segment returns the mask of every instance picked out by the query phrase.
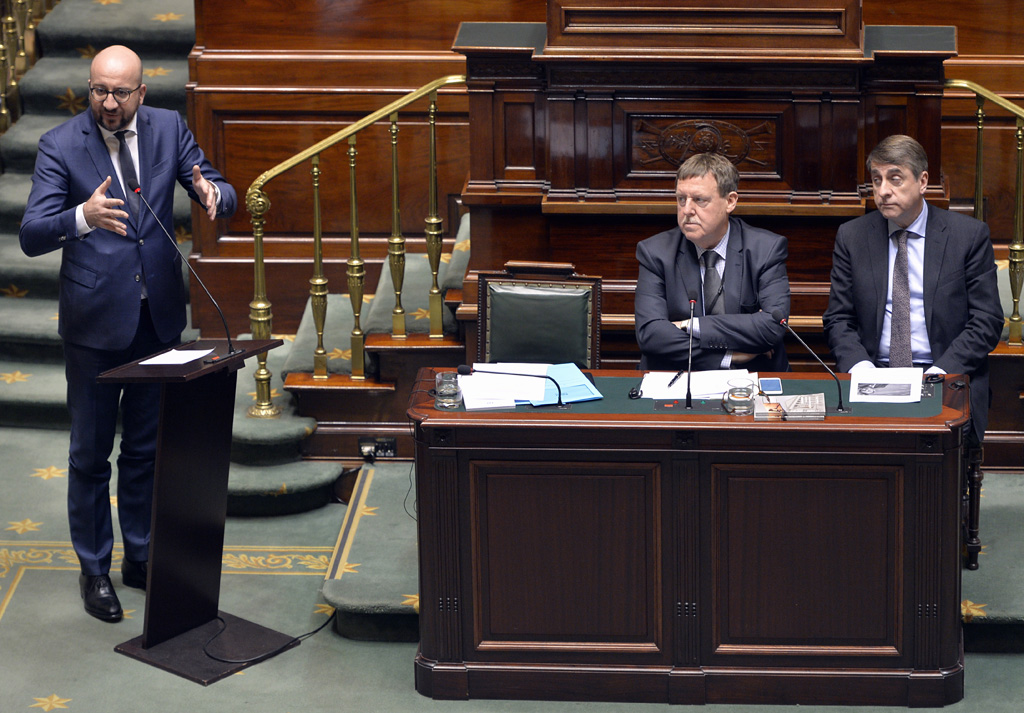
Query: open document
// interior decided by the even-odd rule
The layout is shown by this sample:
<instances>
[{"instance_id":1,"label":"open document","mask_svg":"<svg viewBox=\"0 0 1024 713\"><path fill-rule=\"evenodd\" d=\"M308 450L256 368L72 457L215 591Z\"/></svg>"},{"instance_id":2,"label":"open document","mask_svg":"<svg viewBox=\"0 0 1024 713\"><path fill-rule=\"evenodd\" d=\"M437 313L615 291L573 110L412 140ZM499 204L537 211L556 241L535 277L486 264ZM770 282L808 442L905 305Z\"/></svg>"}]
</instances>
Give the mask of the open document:
<instances>
[{"instance_id":1,"label":"open document","mask_svg":"<svg viewBox=\"0 0 1024 713\"><path fill-rule=\"evenodd\" d=\"M693 371L690 376L691 398L702 399L720 399L729 388L750 382L756 384L758 380L757 372L751 373L744 369ZM675 372L666 372L656 371L645 374L641 385L642 397L660 400L685 398L687 391L687 375L684 371L678 379Z\"/></svg>"},{"instance_id":2,"label":"open document","mask_svg":"<svg viewBox=\"0 0 1024 713\"><path fill-rule=\"evenodd\" d=\"M504 408L512 408L519 404L531 403L534 407L558 403L558 388L561 389L563 403L601 399L602 395L576 365L571 363L557 365L524 363L473 364L473 374L459 376L459 382L462 389L464 407L469 410Z\"/></svg>"},{"instance_id":3,"label":"open document","mask_svg":"<svg viewBox=\"0 0 1024 713\"><path fill-rule=\"evenodd\" d=\"M905 368L872 368L858 369L851 372L850 389L850 402L889 403L915 403L921 401L923 369L919 367L909 367Z\"/></svg>"}]
</instances>

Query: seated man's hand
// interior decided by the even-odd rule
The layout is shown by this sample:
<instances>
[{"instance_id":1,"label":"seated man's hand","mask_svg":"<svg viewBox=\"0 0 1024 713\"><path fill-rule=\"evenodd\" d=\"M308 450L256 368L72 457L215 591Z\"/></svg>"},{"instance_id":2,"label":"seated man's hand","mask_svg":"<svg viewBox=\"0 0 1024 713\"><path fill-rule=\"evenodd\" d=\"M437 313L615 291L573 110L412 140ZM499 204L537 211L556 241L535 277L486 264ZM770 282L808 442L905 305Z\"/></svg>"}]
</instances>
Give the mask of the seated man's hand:
<instances>
[{"instance_id":1,"label":"seated man's hand","mask_svg":"<svg viewBox=\"0 0 1024 713\"><path fill-rule=\"evenodd\" d=\"M746 364L761 354L756 354L734 351L731 358L731 364L735 365ZM773 354L773 350L769 350L763 354L769 358L771 358Z\"/></svg>"}]
</instances>

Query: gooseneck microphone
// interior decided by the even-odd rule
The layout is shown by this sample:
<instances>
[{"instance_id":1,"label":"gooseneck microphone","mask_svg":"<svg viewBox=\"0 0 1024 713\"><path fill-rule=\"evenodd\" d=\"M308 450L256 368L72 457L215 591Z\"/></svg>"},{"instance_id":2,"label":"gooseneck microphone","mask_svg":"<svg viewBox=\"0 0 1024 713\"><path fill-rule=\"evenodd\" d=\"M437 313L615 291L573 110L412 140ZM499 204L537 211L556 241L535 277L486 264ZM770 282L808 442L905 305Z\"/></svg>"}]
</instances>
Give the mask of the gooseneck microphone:
<instances>
[{"instance_id":1,"label":"gooseneck microphone","mask_svg":"<svg viewBox=\"0 0 1024 713\"><path fill-rule=\"evenodd\" d=\"M205 292L221 318L227 339L228 352L226 356L242 353L246 350L241 348L234 349L226 317L218 303L197 273L188 261L187 257L183 256L182 258L186 266ZM160 220L144 195L137 181L133 178L128 178L127 183L129 189L139 196L167 238L178 251L177 243ZM215 357L205 361L209 363L220 358Z\"/></svg>"},{"instance_id":2,"label":"gooseneck microphone","mask_svg":"<svg viewBox=\"0 0 1024 713\"><path fill-rule=\"evenodd\" d=\"M777 311L772 313L772 318L787 329L801 344L828 372L836 382L838 397L838 403L837 412L843 412L847 411L844 407L840 382L838 378L831 368L830 369L793 329L789 326L787 317L783 316Z\"/></svg>"},{"instance_id":3,"label":"gooseneck microphone","mask_svg":"<svg viewBox=\"0 0 1024 713\"><path fill-rule=\"evenodd\" d=\"M472 366L464 364L457 367L457 374L465 376L475 374L487 374L502 375L541 378L549 380L555 385L557 392L557 404L555 407L559 409L568 409L569 405L563 403L560 386L554 378L546 374L535 374L517 373L502 371L474 370Z\"/></svg>"},{"instance_id":4,"label":"gooseneck microphone","mask_svg":"<svg viewBox=\"0 0 1024 713\"><path fill-rule=\"evenodd\" d=\"M690 315L688 325L688 364L685 373L687 373L687 385L686 408L692 409L691 379L692 367L692 327L696 297L691 293L689 297ZM669 380L668 387L671 387L683 374L685 370L680 370Z\"/></svg>"}]
</instances>

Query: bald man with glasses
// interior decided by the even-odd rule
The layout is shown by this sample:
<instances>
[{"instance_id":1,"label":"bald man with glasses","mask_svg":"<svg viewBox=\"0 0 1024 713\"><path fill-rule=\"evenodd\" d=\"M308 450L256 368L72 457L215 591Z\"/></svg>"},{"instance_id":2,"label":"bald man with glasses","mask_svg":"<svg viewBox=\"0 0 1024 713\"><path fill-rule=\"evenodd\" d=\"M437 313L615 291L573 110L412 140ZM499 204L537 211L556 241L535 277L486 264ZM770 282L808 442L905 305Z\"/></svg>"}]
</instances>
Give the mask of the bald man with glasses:
<instances>
[{"instance_id":1,"label":"bald man with glasses","mask_svg":"<svg viewBox=\"0 0 1024 713\"><path fill-rule=\"evenodd\" d=\"M123 424L117 467L117 509L123 544L122 581L126 586L146 588L151 506L160 387L146 384L96 384L97 374L178 344L186 321L186 296L180 253L162 232L161 225L173 234L173 199L175 183L181 184L212 220L233 215L237 204L236 192L211 165L178 112L146 107L141 58L124 46L111 46L98 53L91 64L89 81L90 109L41 136L31 191L20 229L21 248L30 257L61 250L59 332L63 338L71 428L68 483L68 506L71 540L81 563L80 592L87 613L103 621L118 622L124 613L109 577L114 542L110 500L111 456L119 410ZM156 215L141 206L134 188L139 187Z\"/></svg>"}]
</instances>

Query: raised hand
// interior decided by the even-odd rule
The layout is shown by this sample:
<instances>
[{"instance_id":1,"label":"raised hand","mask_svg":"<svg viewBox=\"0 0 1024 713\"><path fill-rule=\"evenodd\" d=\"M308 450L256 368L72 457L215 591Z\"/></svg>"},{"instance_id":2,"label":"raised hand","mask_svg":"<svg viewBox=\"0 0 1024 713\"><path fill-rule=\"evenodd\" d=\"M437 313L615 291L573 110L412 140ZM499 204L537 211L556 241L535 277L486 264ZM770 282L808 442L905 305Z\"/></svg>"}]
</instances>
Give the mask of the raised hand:
<instances>
[{"instance_id":1,"label":"raised hand","mask_svg":"<svg viewBox=\"0 0 1024 713\"><path fill-rule=\"evenodd\" d=\"M120 208L125 202L116 198L110 198L106 196L113 179L108 175L105 180L98 186L83 207L83 212L86 222L93 228L102 228L116 233L123 236L127 235L125 224L121 221L129 219L129 214Z\"/></svg>"}]
</instances>

